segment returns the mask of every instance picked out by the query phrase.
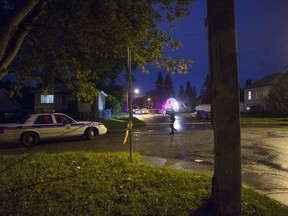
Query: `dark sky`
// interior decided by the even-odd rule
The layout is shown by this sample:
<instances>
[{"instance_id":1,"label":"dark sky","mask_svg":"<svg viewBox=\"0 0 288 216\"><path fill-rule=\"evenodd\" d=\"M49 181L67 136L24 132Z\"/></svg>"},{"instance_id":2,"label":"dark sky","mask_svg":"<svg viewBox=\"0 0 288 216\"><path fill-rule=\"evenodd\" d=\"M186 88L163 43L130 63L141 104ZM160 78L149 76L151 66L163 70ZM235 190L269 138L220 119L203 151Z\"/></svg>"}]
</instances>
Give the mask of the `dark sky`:
<instances>
[{"instance_id":1,"label":"dark sky","mask_svg":"<svg viewBox=\"0 0 288 216\"><path fill-rule=\"evenodd\" d=\"M288 64L288 0L235 0L236 25L238 54L239 79L241 87L245 87L245 81L250 78L253 82L269 74L282 71ZM187 75L175 75L171 76L177 96L181 84L185 86L189 79L191 84L196 87L198 95L208 71L208 31L205 27L204 22L206 15L206 0L199 0L191 6L192 15L178 22L176 28L170 33L176 41L182 42L183 46L178 50L173 52L169 51L167 55L177 58L183 57L192 59L194 62ZM142 95L155 87L155 82L158 74L161 70L163 76L165 77L167 73L164 69L155 69L151 69L151 75L146 75L139 71L135 73L136 80L133 84L133 88L139 88Z\"/></svg>"}]
</instances>

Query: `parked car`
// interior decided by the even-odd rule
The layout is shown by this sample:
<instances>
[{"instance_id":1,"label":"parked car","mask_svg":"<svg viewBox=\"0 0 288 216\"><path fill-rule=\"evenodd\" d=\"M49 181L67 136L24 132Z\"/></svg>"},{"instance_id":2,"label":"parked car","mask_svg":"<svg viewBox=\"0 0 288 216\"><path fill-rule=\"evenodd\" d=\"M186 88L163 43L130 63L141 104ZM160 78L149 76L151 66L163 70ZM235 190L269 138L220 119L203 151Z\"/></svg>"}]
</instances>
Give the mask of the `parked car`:
<instances>
[{"instance_id":1,"label":"parked car","mask_svg":"<svg viewBox=\"0 0 288 216\"><path fill-rule=\"evenodd\" d=\"M190 114L191 118L196 119L205 120L209 119L209 115L208 112L207 112L203 110L196 110Z\"/></svg>"},{"instance_id":2,"label":"parked car","mask_svg":"<svg viewBox=\"0 0 288 216\"><path fill-rule=\"evenodd\" d=\"M96 135L106 134L107 130L104 124L99 122L87 121L77 121L70 117L64 114L60 113L42 113L40 114L30 114L24 117L16 123L0 124L0 138L1 142L14 142L21 141L24 146L33 146L38 144L40 140L79 137L83 137L89 140L94 139Z\"/></svg>"}]
</instances>

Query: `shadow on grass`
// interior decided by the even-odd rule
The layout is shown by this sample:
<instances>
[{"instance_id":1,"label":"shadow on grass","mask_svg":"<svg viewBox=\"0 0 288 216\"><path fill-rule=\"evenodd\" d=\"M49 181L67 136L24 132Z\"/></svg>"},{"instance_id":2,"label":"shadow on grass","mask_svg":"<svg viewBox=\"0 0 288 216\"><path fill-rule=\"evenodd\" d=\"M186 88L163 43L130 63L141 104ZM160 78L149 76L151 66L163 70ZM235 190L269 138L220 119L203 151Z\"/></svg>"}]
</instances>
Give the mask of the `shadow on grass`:
<instances>
[{"instance_id":1,"label":"shadow on grass","mask_svg":"<svg viewBox=\"0 0 288 216\"><path fill-rule=\"evenodd\" d=\"M207 199L203 202L203 203L201 207L199 207L196 211L192 212L189 216L212 216L216 215L214 213L214 206L213 202L214 203L212 198L211 197Z\"/></svg>"}]
</instances>

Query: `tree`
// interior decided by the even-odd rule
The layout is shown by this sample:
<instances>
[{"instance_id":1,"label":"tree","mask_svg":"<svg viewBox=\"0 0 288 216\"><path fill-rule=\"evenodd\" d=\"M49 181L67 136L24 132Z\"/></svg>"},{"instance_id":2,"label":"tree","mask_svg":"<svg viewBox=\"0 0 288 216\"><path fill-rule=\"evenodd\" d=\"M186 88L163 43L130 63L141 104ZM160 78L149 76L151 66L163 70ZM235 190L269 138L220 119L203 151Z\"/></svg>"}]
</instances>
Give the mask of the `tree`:
<instances>
[{"instance_id":1,"label":"tree","mask_svg":"<svg viewBox=\"0 0 288 216\"><path fill-rule=\"evenodd\" d=\"M196 104L197 100L197 93L196 88L191 86L191 82L188 80L186 84L185 92L186 96L186 100L185 100L187 104L188 105L192 106Z\"/></svg>"},{"instance_id":2,"label":"tree","mask_svg":"<svg viewBox=\"0 0 288 216\"><path fill-rule=\"evenodd\" d=\"M159 109L163 108L162 107L163 102L165 98L164 91L164 79L161 72L159 72L155 83L155 91L153 92L155 103L155 107Z\"/></svg>"},{"instance_id":3,"label":"tree","mask_svg":"<svg viewBox=\"0 0 288 216\"><path fill-rule=\"evenodd\" d=\"M280 116L287 117L288 115L288 71L286 70L281 76L276 83L272 86L268 95L266 99L267 105L267 110L272 113Z\"/></svg>"},{"instance_id":4,"label":"tree","mask_svg":"<svg viewBox=\"0 0 288 216\"><path fill-rule=\"evenodd\" d=\"M166 77L164 81L164 94L165 98L175 97L175 92L172 81L171 80L170 75L167 73Z\"/></svg>"},{"instance_id":5,"label":"tree","mask_svg":"<svg viewBox=\"0 0 288 216\"><path fill-rule=\"evenodd\" d=\"M212 75L208 74L205 79L200 91L200 98L199 100L201 104L210 104L211 102L211 76Z\"/></svg>"},{"instance_id":6,"label":"tree","mask_svg":"<svg viewBox=\"0 0 288 216\"><path fill-rule=\"evenodd\" d=\"M106 89L102 89L108 94L108 98L107 96L105 104L105 109L111 109L112 113L115 114L119 114L123 108L123 102L124 104L123 95L125 94L125 90L123 86L115 84L114 80L113 82L112 80L111 83L109 85Z\"/></svg>"},{"instance_id":7,"label":"tree","mask_svg":"<svg viewBox=\"0 0 288 216\"><path fill-rule=\"evenodd\" d=\"M238 71L236 45L236 35L234 5L234 0L207 0L207 15L209 46L209 64L212 83L212 121L214 133L214 174L212 184L212 193L214 200L215 211L213 215L230 216L241 215L241 189L242 185L241 178L241 156L240 125Z\"/></svg>"},{"instance_id":8,"label":"tree","mask_svg":"<svg viewBox=\"0 0 288 216\"><path fill-rule=\"evenodd\" d=\"M17 54L28 33L31 29L33 25L41 15L45 7L51 0L33 0L25 1L17 0L11 1L7 0L7 1L2 0L0 3L0 66L0 81L7 73L7 69Z\"/></svg>"},{"instance_id":9,"label":"tree","mask_svg":"<svg viewBox=\"0 0 288 216\"><path fill-rule=\"evenodd\" d=\"M178 1L165 1L157 0L144 2L140 0L131 1L127 0L120 1L108 0L92 0L82 1L72 0L68 1L62 0L52 1L34 0L27 1L26 5L18 0L7 0L9 7L4 7L3 3L1 9L6 12L2 19L11 23L9 17L17 11L26 12L14 23L8 25L1 21L1 31L3 32L11 26L26 25L25 34L22 41L16 40L18 49L15 50L7 62L7 54L0 55L1 79L7 72L7 68L15 73L19 81L39 82L45 85L51 84L54 78L61 79L66 83L70 81L69 76L77 71L84 71L91 70L102 83L114 78L126 67L126 51L128 46L133 52L133 68L138 67L147 72L145 65L150 62L158 67L164 67L170 72L186 73L191 61L186 61L182 59L176 60L164 56L164 45L176 50L181 44L175 41L156 25L166 19L173 25L174 21L190 13L189 4L194 0ZM18 38L10 31L8 35L13 35L9 38L0 37L0 50L5 50L5 54L12 49L11 45L14 38ZM8 67L15 56L13 67ZM27 35L30 40L24 40ZM21 45L21 51L16 55Z\"/></svg>"},{"instance_id":10,"label":"tree","mask_svg":"<svg viewBox=\"0 0 288 216\"><path fill-rule=\"evenodd\" d=\"M181 84L179 89L178 96L178 101L180 101L184 102L186 98L186 95L184 90L184 86L182 85Z\"/></svg>"}]
</instances>

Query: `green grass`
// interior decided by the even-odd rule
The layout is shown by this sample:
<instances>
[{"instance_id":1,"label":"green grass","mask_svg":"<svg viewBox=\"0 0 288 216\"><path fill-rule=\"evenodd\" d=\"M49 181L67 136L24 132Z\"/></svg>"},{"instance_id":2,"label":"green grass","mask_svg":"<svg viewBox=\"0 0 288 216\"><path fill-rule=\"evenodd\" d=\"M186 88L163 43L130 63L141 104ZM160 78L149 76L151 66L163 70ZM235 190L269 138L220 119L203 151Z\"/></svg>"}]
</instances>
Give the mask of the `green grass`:
<instances>
[{"instance_id":1,"label":"green grass","mask_svg":"<svg viewBox=\"0 0 288 216\"><path fill-rule=\"evenodd\" d=\"M210 198L211 184L211 174L193 173L165 168L157 168L142 164L140 154L133 154L133 163L129 162L129 155L125 153L73 153L51 154L37 153L39 154L15 156L0 155L0 215L127 215L192 215L204 206L206 200ZM269 198L244 188L243 193L243 210L242 215L268 216L277 214L277 216L288 215L288 208Z\"/></svg>"}]
</instances>

